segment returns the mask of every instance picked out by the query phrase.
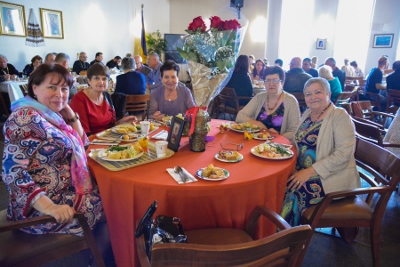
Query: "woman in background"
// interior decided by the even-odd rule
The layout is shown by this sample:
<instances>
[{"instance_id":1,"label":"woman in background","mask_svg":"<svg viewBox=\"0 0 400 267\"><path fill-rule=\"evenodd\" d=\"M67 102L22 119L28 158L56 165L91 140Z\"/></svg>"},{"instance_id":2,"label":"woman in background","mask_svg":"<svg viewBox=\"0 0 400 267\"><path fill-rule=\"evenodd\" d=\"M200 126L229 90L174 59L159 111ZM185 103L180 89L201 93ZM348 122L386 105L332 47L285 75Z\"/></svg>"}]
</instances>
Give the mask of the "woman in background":
<instances>
[{"instance_id":1,"label":"woman in background","mask_svg":"<svg viewBox=\"0 0 400 267\"><path fill-rule=\"evenodd\" d=\"M330 98L332 102L335 102L337 98L342 91L342 88L339 80L338 77L333 77L332 70L332 68L331 67L327 65L322 65L318 70L319 77L321 77L325 79L329 82L330 87L331 97Z\"/></svg>"},{"instance_id":2,"label":"woman in background","mask_svg":"<svg viewBox=\"0 0 400 267\"><path fill-rule=\"evenodd\" d=\"M116 88L115 92L118 92L130 95L141 94L146 94L146 80L145 76L141 73L135 71L136 67L135 60L131 57L126 57L122 59L121 66L123 70L124 74L118 75L116 79Z\"/></svg>"},{"instance_id":3,"label":"woman in background","mask_svg":"<svg viewBox=\"0 0 400 267\"><path fill-rule=\"evenodd\" d=\"M255 67L252 72L252 80L258 81L259 80L264 80L265 77L264 72L265 65L263 61L261 60L256 60L255 65Z\"/></svg>"},{"instance_id":4,"label":"woman in background","mask_svg":"<svg viewBox=\"0 0 400 267\"><path fill-rule=\"evenodd\" d=\"M240 55L237 60L231 78L226 86L235 89L237 96L242 96L251 97L253 93L253 88L252 84L251 79L248 72L249 66L249 57L246 55ZM243 100L239 100L239 104L243 106L247 104L250 101L242 99Z\"/></svg>"},{"instance_id":5,"label":"woman in background","mask_svg":"<svg viewBox=\"0 0 400 267\"><path fill-rule=\"evenodd\" d=\"M31 64L27 64L23 70L23 74L29 76L36 68L42 64L42 59L38 54L31 59Z\"/></svg>"}]
</instances>

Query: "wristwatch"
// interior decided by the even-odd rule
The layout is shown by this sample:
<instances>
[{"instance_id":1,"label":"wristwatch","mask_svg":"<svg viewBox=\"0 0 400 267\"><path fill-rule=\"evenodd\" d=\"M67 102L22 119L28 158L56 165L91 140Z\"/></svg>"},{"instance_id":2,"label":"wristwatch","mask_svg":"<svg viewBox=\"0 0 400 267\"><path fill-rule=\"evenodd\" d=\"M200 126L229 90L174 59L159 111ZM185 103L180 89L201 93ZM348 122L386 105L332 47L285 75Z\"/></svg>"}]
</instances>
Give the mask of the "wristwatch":
<instances>
[{"instance_id":1,"label":"wristwatch","mask_svg":"<svg viewBox=\"0 0 400 267\"><path fill-rule=\"evenodd\" d=\"M66 122L69 123L75 122L80 119L79 114L75 112L75 116L71 119L66 119Z\"/></svg>"}]
</instances>

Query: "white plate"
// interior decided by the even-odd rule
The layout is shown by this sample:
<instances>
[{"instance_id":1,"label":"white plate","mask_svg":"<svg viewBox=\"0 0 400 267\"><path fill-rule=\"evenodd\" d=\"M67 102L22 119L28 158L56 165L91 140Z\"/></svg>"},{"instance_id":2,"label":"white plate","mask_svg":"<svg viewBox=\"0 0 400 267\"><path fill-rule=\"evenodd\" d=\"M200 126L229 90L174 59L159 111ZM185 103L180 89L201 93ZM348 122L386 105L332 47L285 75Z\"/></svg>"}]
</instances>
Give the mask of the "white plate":
<instances>
[{"instance_id":1,"label":"white plate","mask_svg":"<svg viewBox=\"0 0 400 267\"><path fill-rule=\"evenodd\" d=\"M106 155L103 154L105 153L107 149L103 149L98 151L97 155L100 159L108 161L113 161L118 162L127 161L139 158L144 154L143 152L139 153L139 154L132 158L126 159L108 159Z\"/></svg>"},{"instance_id":2,"label":"white plate","mask_svg":"<svg viewBox=\"0 0 400 267\"><path fill-rule=\"evenodd\" d=\"M271 136L267 138L263 138L257 137L258 133L254 133L252 134L253 138L253 139L260 140L265 140L263 141L268 140L270 140L274 138L274 137L272 134Z\"/></svg>"},{"instance_id":3,"label":"white plate","mask_svg":"<svg viewBox=\"0 0 400 267\"><path fill-rule=\"evenodd\" d=\"M259 154L260 153L256 150L258 146L256 146L251 149L251 153L256 156L261 158L273 160L283 160L288 159L293 157L294 153L289 149L287 149L288 153L290 153L289 157L288 155L287 155L280 157L273 158L269 157Z\"/></svg>"},{"instance_id":4,"label":"white plate","mask_svg":"<svg viewBox=\"0 0 400 267\"><path fill-rule=\"evenodd\" d=\"M218 157L219 155L219 153L216 153L215 155L215 159L216 159L223 162L233 163L238 162L242 160L244 158L242 154L238 153L239 157L238 159L232 160L222 159Z\"/></svg>"},{"instance_id":5,"label":"white plate","mask_svg":"<svg viewBox=\"0 0 400 267\"><path fill-rule=\"evenodd\" d=\"M139 125L136 125L137 131L137 132L120 133L119 133L114 129L119 127L117 126L116 126L112 128L111 129L112 132L118 134L122 135L125 134L139 134L141 133L141 129ZM149 131L149 134L157 130L160 127L155 126L153 130Z\"/></svg>"},{"instance_id":6,"label":"white plate","mask_svg":"<svg viewBox=\"0 0 400 267\"><path fill-rule=\"evenodd\" d=\"M230 129L237 132L244 133L245 130L234 129L230 126L232 126L232 124L236 124L238 123L230 123L229 125L229 129ZM247 131L247 132L252 133L259 132L261 129L261 127L256 126L259 127L254 129L248 130Z\"/></svg>"},{"instance_id":7,"label":"white plate","mask_svg":"<svg viewBox=\"0 0 400 267\"><path fill-rule=\"evenodd\" d=\"M225 177L216 179L211 179L207 177L203 177L202 174L203 170L207 168L202 168L200 169L196 172L196 176L201 179L209 181L219 181L227 179L229 176L229 172L226 170L222 168L219 168L223 170Z\"/></svg>"},{"instance_id":8,"label":"white plate","mask_svg":"<svg viewBox=\"0 0 400 267\"><path fill-rule=\"evenodd\" d=\"M137 142L139 137L139 134L130 133L127 135L134 136L135 136L135 138L127 140L123 139L123 135L121 135L119 139L122 141L120 142Z\"/></svg>"}]
</instances>

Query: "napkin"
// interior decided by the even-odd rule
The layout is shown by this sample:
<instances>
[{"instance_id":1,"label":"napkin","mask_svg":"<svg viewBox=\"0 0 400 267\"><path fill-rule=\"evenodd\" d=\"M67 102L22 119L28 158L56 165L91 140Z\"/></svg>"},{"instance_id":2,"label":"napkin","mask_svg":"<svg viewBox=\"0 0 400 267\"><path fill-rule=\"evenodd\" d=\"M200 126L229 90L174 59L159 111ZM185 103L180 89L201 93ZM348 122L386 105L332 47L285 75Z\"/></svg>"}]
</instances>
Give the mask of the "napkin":
<instances>
[{"instance_id":1,"label":"napkin","mask_svg":"<svg viewBox=\"0 0 400 267\"><path fill-rule=\"evenodd\" d=\"M158 133L151 138L155 139L166 140L168 137L168 131L164 130L162 130L162 131Z\"/></svg>"},{"instance_id":2,"label":"napkin","mask_svg":"<svg viewBox=\"0 0 400 267\"><path fill-rule=\"evenodd\" d=\"M95 139L90 143L93 145L117 145L120 143L118 142L114 142L105 140Z\"/></svg>"},{"instance_id":3,"label":"napkin","mask_svg":"<svg viewBox=\"0 0 400 267\"><path fill-rule=\"evenodd\" d=\"M178 184L185 184L181 179L180 175L177 173L175 173L173 168L166 168L167 171ZM197 179L192 175L184 168L182 168L183 171L186 175L188 179L187 183L197 182Z\"/></svg>"}]
</instances>

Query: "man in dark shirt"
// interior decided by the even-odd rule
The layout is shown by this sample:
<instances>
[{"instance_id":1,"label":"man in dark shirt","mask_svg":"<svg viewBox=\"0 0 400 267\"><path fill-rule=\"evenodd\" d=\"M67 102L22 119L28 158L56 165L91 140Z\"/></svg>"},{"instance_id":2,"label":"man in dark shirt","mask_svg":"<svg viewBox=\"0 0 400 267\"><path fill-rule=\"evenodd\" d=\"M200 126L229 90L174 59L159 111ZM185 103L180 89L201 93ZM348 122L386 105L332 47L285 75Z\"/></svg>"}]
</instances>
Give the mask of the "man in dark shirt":
<instances>
[{"instance_id":1,"label":"man in dark shirt","mask_svg":"<svg viewBox=\"0 0 400 267\"><path fill-rule=\"evenodd\" d=\"M136 71L142 73L145 77L147 83L149 73L152 72L152 69L143 64L142 59L143 58L139 55L135 55L134 58L136 65Z\"/></svg>"},{"instance_id":2,"label":"man in dark shirt","mask_svg":"<svg viewBox=\"0 0 400 267\"><path fill-rule=\"evenodd\" d=\"M305 72L309 74L313 77L318 77L318 71L315 69L311 67L311 59L309 58L304 58L302 64L302 68Z\"/></svg>"},{"instance_id":3,"label":"man in dark shirt","mask_svg":"<svg viewBox=\"0 0 400 267\"><path fill-rule=\"evenodd\" d=\"M85 52L81 52L79 58L79 60L75 61L73 65L73 72L77 73L75 74L81 74L79 73L83 70L87 70L89 67L89 63L87 61L87 56Z\"/></svg>"},{"instance_id":4,"label":"man in dark shirt","mask_svg":"<svg viewBox=\"0 0 400 267\"><path fill-rule=\"evenodd\" d=\"M387 64L387 57L381 57L378 62L378 67L372 69L369 75L364 88L364 92L368 92L376 94L378 94L378 96L374 95L367 95L365 96L371 100L372 100L376 101L376 97L380 97L380 110L385 110L386 106L386 97L379 93L384 90L385 92L386 90L386 85L382 83L383 75L383 71L385 68Z\"/></svg>"},{"instance_id":5,"label":"man in dark shirt","mask_svg":"<svg viewBox=\"0 0 400 267\"><path fill-rule=\"evenodd\" d=\"M394 71L394 72L388 75L386 79L387 84L387 88L388 90L391 89L400 90L400 60L398 60L393 63L392 68Z\"/></svg>"},{"instance_id":6,"label":"man in dark shirt","mask_svg":"<svg viewBox=\"0 0 400 267\"><path fill-rule=\"evenodd\" d=\"M340 69L336 67L336 62L334 58L328 58L327 60L326 58L325 65L326 65L330 66L332 69L332 73L334 77L338 77L339 80L342 88L342 90L343 92L345 87L345 83L346 77L345 72Z\"/></svg>"},{"instance_id":7,"label":"man in dark shirt","mask_svg":"<svg viewBox=\"0 0 400 267\"><path fill-rule=\"evenodd\" d=\"M283 90L289 93L295 92L299 92L303 93L304 85L312 76L308 74L301 68L302 64L302 61L300 57L296 57L291 60L290 65L290 70L286 72L286 76L284 84Z\"/></svg>"},{"instance_id":8,"label":"man in dark shirt","mask_svg":"<svg viewBox=\"0 0 400 267\"><path fill-rule=\"evenodd\" d=\"M14 80L19 73L19 72L13 65L8 63L8 60L6 56L1 54L0 55L0 82L3 82L9 80Z\"/></svg>"},{"instance_id":9,"label":"man in dark shirt","mask_svg":"<svg viewBox=\"0 0 400 267\"><path fill-rule=\"evenodd\" d=\"M91 66L96 63L99 63L103 65L104 66L103 62L102 64L103 57L103 53L101 52L97 52L95 58L96 59L90 62L90 66Z\"/></svg>"},{"instance_id":10,"label":"man in dark shirt","mask_svg":"<svg viewBox=\"0 0 400 267\"><path fill-rule=\"evenodd\" d=\"M121 63L121 57L119 56L115 56L113 60L112 58L111 60L107 62L106 66L110 68L109 69L115 68L119 70L120 66L119 66Z\"/></svg>"}]
</instances>

